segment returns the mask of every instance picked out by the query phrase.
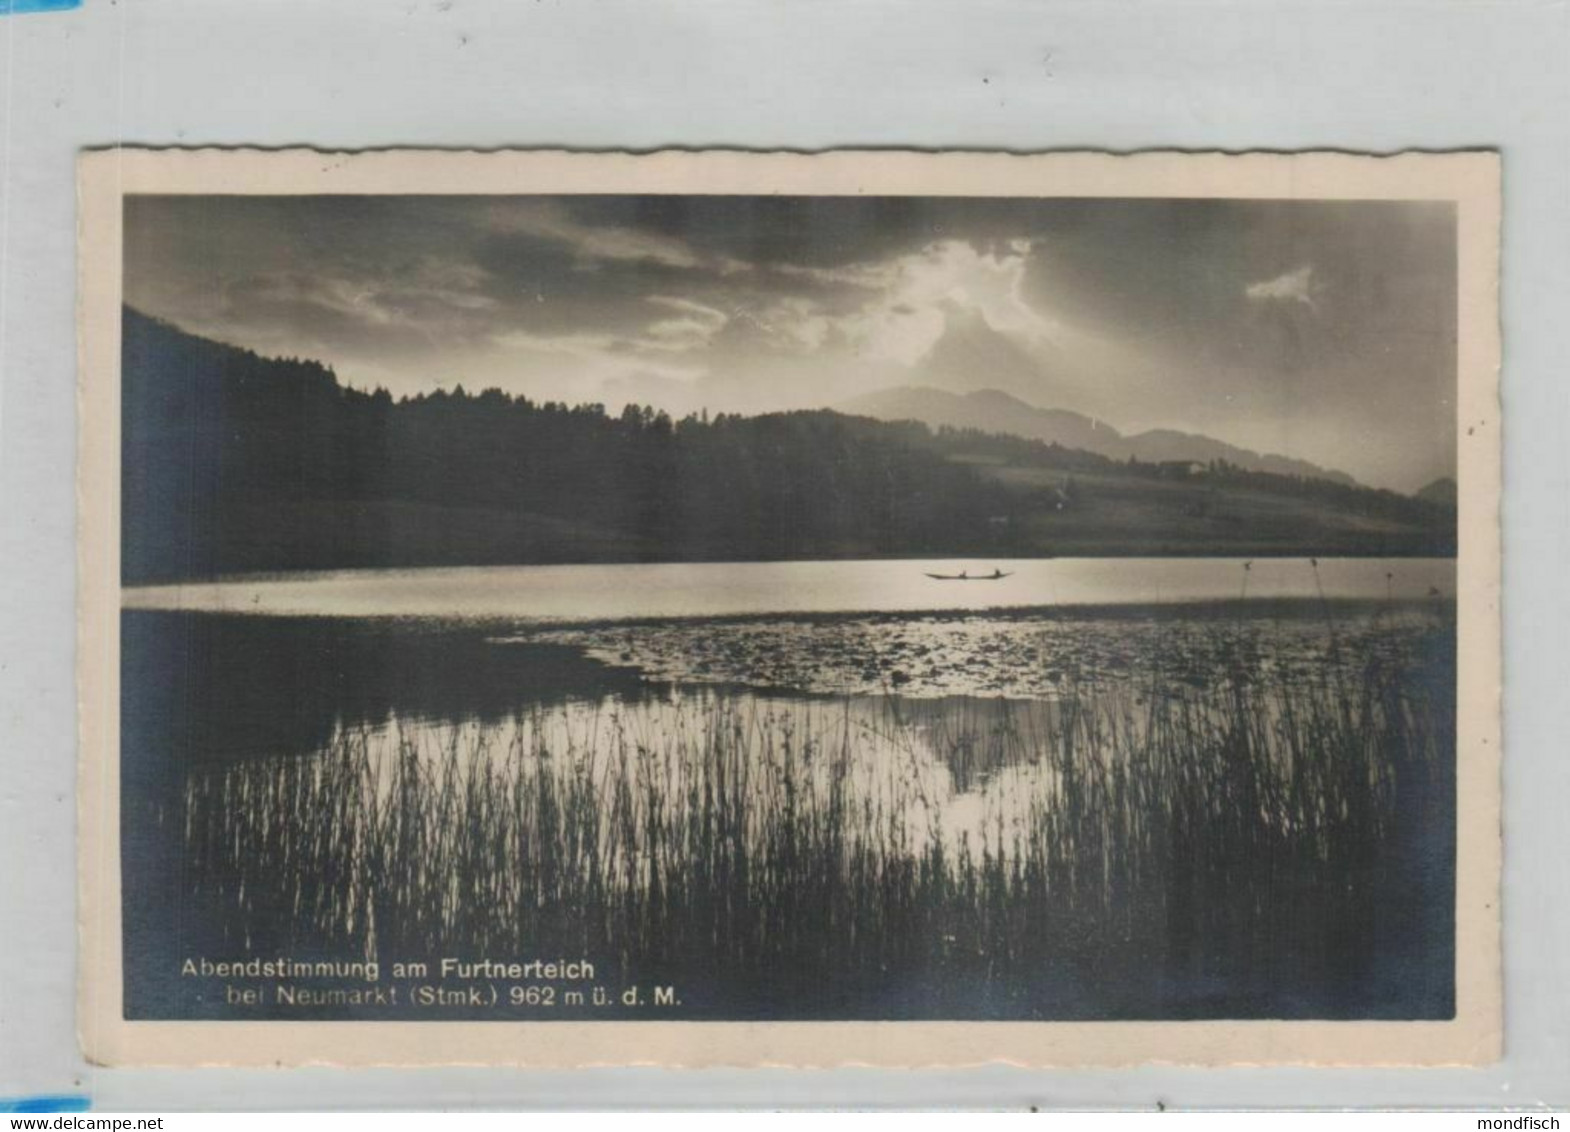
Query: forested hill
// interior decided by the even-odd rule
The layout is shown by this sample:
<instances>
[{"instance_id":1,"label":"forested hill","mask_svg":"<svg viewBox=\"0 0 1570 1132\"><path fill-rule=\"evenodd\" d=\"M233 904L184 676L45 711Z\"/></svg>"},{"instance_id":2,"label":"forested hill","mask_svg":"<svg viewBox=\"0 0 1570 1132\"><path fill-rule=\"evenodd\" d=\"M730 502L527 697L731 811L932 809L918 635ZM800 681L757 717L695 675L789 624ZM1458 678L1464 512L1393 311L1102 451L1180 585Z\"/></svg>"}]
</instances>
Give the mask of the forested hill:
<instances>
[{"instance_id":1,"label":"forested hill","mask_svg":"<svg viewBox=\"0 0 1570 1132\"><path fill-rule=\"evenodd\" d=\"M1454 548L1454 511L1443 504L1230 468L1123 463L1055 445L821 412L683 418L632 406L614 417L597 405L571 406L455 389L403 400L346 388L319 362L268 358L196 337L126 308L123 323L123 579L129 583L273 570L387 566L902 556L997 557L1045 554L1450 554Z\"/></svg>"}]
</instances>

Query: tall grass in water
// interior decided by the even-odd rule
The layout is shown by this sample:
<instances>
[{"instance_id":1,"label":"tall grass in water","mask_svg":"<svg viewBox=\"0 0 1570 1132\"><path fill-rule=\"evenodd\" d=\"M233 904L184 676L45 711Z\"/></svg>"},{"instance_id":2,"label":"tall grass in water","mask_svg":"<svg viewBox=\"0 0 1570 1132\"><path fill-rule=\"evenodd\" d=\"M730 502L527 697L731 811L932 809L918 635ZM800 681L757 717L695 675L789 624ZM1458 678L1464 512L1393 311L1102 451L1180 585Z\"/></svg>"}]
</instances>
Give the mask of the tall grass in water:
<instances>
[{"instance_id":1,"label":"tall grass in water","mask_svg":"<svg viewBox=\"0 0 1570 1132\"><path fill-rule=\"evenodd\" d=\"M388 961L402 958L591 956L604 977L682 984L683 1016L948 1017L1442 1016L1449 1011L1454 674L1369 657L1354 675L1337 666L1312 679L1261 678L1245 640L1229 645L1230 664L1201 689L1153 675L1120 694L1069 687L1057 703L1017 706L1001 724L952 712L921 727L947 767L945 782L919 764L906 708L871 728L845 710L776 715L751 699L717 693L685 701L656 724L608 712L592 734L555 726L548 710L523 715L507 730L454 729L437 752L407 737L385 758L362 733L345 734L319 757L245 764L192 775L186 790L186 843L199 895L222 906L219 928L231 945L362 948ZM945 791L989 778L983 816L957 828ZM1429 660L1443 670L1454 658L1442 647Z\"/></svg>"}]
</instances>

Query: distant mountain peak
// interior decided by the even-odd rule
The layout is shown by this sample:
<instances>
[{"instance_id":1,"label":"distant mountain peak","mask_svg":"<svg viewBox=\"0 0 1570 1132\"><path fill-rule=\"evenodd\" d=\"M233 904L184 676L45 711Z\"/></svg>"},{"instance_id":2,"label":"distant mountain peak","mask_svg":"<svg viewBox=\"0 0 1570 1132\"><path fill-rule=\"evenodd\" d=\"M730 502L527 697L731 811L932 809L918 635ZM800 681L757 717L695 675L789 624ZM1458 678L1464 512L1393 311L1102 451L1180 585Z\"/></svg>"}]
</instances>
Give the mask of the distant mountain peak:
<instances>
[{"instance_id":1,"label":"distant mountain peak","mask_svg":"<svg viewBox=\"0 0 1570 1132\"><path fill-rule=\"evenodd\" d=\"M1039 347L1031 347L993 326L982 311L950 304L945 313L944 329L915 368L922 384L957 393L984 391L1000 392L1022 398L1028 404L1042 396L1051 383L1050 360Z\"/></svg>"},{"instance_id":2,"label":"distant mountain peak","mask_svg":"<svg viewBox=\"0 0 1570 1132\"><path fill-rule=\"evenodd\" d=\"M1296 458L1257 452L1202 435L1171 429L1153 429L1127 437L1111 424L1069 410L1042 408L1010 392L990 387L963 393L922 385L892 387L858 397L839 406L843 411L885 420L910 419L935 427L964 428L1016 436L1087 451L1123 461L1131 457L1145 462L1188 461L1200 463L1223 461L1248 470L1312 478L1353 485L1357 482L1346 474Z\"/></svg>"}]
</instances>

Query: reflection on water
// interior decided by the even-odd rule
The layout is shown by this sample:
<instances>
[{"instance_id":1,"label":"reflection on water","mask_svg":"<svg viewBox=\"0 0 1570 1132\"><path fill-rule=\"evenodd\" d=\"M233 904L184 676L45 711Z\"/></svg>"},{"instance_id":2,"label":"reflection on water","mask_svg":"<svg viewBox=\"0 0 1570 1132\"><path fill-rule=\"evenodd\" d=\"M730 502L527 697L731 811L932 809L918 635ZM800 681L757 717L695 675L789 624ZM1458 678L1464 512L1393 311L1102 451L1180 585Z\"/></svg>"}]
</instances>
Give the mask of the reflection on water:
<instances>
[{"instance_id":1,"label":"reflection on water","mask_svg":"<svg viewBox=\"0 0 1570 1132\"><path fill-rule=\"evenodd\" d=\"M871 561L661 564L501 567L359 571L134 588L124 591L125 608L336 617L384 616L545 621L591 621L667 617L715 617L765 613L915 611L1307 598L1401 600L1454 596L1454 559L1256 559L1247 563L1233 559L1034 559L1017 561ZM963 571L979 576L999 570L1012 575L999 580L935 581L925 575Z\"/></svg>"},{"instance_id":2,"label":"reflection on water","mask_svg":"<svg viewBox=\"0 0 1570 1132\"><path fill-rule=\"evenodd\" d=\"M942 614L802 619L759 618L727 622L681 621L566 629L537 629L492 639L499 645L531 643L573 646L609 666L631 666L647 677L672 682L716 684L831 695L974 696L1051 700L1086 684L1101 688L1152 680L1204 688L1222 673L1249 680L1299 682L1323 679L1333 670L1350 677L1372 659L1394 663L1434 626L1442 607L1432 599L1410 604L1266 605L1251 608L1245 627L1234 607L1188 608L1182 618L1127 611Z\"/></svg>"},{"instance_id":3,"label":"reflection on water","mask_svg":"<svg viewBox=\"0 0 1570 1132\"><path fill-rule=\"evenodd\" d=\"M409 771L436 793L461 794L512 775L539 776L553 763L569 765L597 795L607 796L626 753L661 763L661 788L678 818L700 791L699 764L676 756L710 741L718 718L728 739L754 749L770 748L776 738L778 754L798 760L799 784L814 799L839 788L856 807L870 807L903 826L909 838L978 836L1001 822L1013 830L1025 819L1019 803L1052 795L1041 753L1060 741L1063 725L1057 703L953 698L904 702L886 697L792 698L695 685L636 700L575 700L549 706L538 704L489 721L393 715L378 724L342 724L303 761L328 762L335 752L351 751L361 770L352 787L359 806L388 806L398 774ZM267 821L279 800L266 796L266 785L294 773L287 764L302 762L302 755L278 755L200 769L185 778L187 814L207 810L229 824L239 810L254 809L248 820ZM760 795L770 789L766 764L745 788ZM1123 723L1132 729L1139 725L1124 699Z\"/></svg>"},{"instance_id":4,"label":"reflection on water","mask_svg":"<svg viewBox=\"0 0 1570 1132\"><path fill-rule=\"evenodd\" d=\"M1417 602L1251 602L1153 617L1140 610L792 618L553 628L455 622L249 617L127 611L123 616L123 756L128 1016L224 1016L170 974L178 956L279 951L295 956L583 953L628 977L689 980L688 1017L1445 1017L1450 1001L1454 606L1424 593Z\"/></svg>"},{"instance_id":5,"label":"reflection on water","mask_svg":"<svg viewBox=\"0 0 1570 1132\"><path fill-rule=\"evenodd\" d=\"M157 752L175 765L271 754L299 755L323 748L337 729L379 725L396 714L412 719L496 721L523 705L609 697L634 701L657 690L632 669L609 667L568 646L499 644L482 633L438 622L239 617L127 611L122 616L122 742L127 768L136 769L144 752Z\"/></svg>"}]
</instances>

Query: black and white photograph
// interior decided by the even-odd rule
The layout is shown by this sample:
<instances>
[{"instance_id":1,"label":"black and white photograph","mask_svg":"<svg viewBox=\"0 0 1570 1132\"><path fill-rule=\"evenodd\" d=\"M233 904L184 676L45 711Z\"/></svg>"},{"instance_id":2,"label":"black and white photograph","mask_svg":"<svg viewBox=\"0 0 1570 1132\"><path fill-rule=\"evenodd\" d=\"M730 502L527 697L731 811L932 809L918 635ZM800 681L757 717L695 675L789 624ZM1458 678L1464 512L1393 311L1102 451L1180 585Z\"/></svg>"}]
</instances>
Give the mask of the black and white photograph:
<instances>
[{"instance_id":1,"label":"black and white photograph","mask_svg":"<svg viewBox=\"0 0 1570 1132\"><path fill-rule=\"evenodd\" d=\"M1404 196L1367 159L1339 158L1344 191L1305 192L1292 174L1226 183L1227 158L1169 155L1167 182L1105 158L1102 192L1043 157L1002 177L912 155L899 176L742 178L691 153L688 178L576 175L571 184L317 179L306 192L221 175L211 153L198 182L117 192L98 423L102 528L105 723L97 749L112 860L109 1014L133 1023L527 1023L542 1046L559 1023L1163 1023L1176 1059L1185 1023L1488 1023L1498 987L1481 896L1497 904L1497 764L1493 501L1466 503L1496 481L1497 436L1465 406L1492 403L1493 369L1467 365L1468 324L1496 318L1467 306L1463 208L1444 157L1413 159Z\"/></svg>"}]
</instances>

